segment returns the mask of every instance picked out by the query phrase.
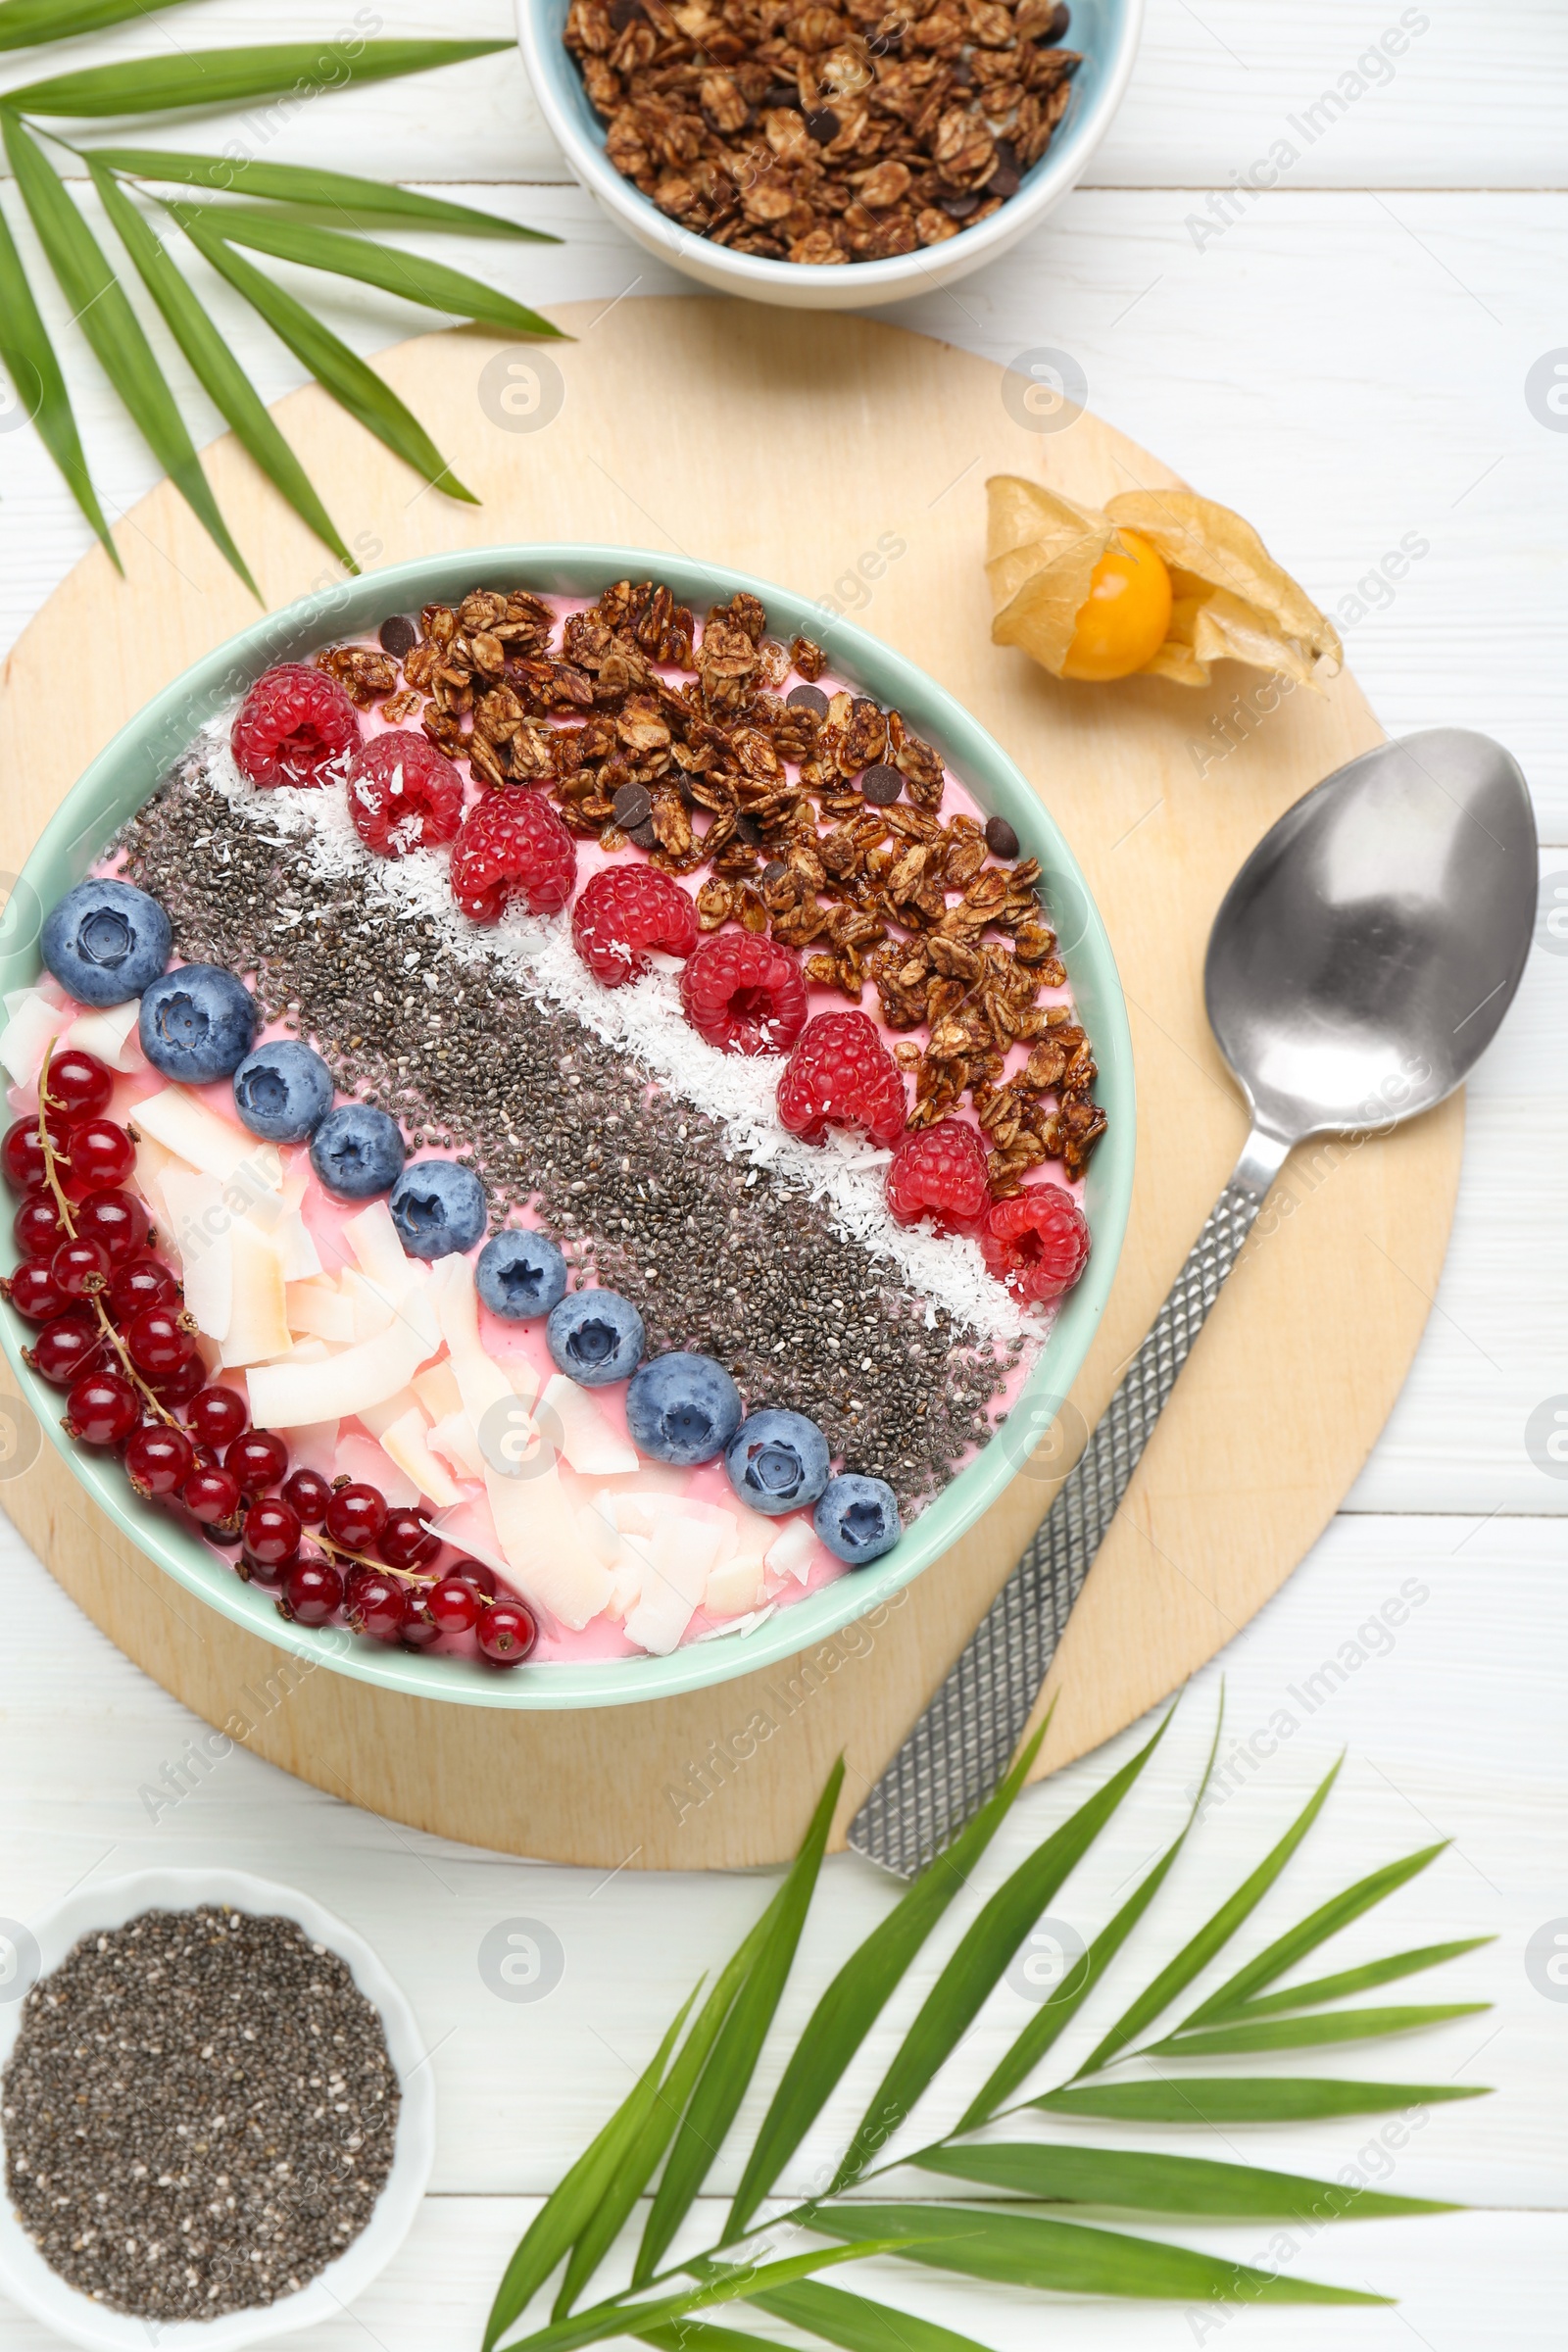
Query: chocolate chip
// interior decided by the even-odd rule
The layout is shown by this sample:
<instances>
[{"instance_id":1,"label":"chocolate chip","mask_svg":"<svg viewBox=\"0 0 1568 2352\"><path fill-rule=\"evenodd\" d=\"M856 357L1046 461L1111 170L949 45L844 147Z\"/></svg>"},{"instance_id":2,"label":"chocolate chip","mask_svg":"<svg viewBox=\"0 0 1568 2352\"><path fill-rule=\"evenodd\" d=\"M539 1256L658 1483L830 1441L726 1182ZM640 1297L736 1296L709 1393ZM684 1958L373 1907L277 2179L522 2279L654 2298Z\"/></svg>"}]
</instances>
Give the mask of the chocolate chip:
<instances>
[{"instance_id":1,"label":"chocolate chip","mask_svg":"<svg viewBox=\"0 0 1568 2352\"><path fill-rule=\"evenodd\" d=\"M829 707L828 698L814 685L807 683L793 688L785 700L788 708L807 711L818 717L826 716Z\"/></svg>"},{"instance_id":2,"label":"chocolate chip","mask_svg":"<svg viewBox=\"0 0 1568 2352\"><path fill-rule=\"evenodd\" d=\"M788 870L783 860L772 858L764 865L760 879L765 884L773 884L785 875Z\"/></svg>"},{"instance_id":3,"label":"chocolate chip","mask_svg":"<svg viewBox=\"0 0 1568 2352\"><path fill-rule=\"evenodd\" d=\"M957 220L964 220L977 209L981 200L976 192L964 191L959 193L940 196L938 202L941 210L951 218Z\"/></svg>"},{"instance_id":4,"label":"chocolate chip","mask_svg":"<svg viewBox=\"0 0 1568 2352\"><path fill-rule=\"evenodd\" d=\"M747 846L755 848L760 846L763 840L763 830L757 820L748 814L742 813L736 819L736 838Z\"/></svg>"},{"instance_id":5,"label":"chocolate chip","mask_svg":"<svg viewBox=\"0 0 1568 2352\"><path fill-rule=\"evenodd\" d=\"M646 788L639 783L631 782L620 787L614 795L612 806L614 821L622 830L634 837L638 829L647 824L652 812L652 798Z\"/></svg>"},{"instance_id":6,"label":"chocolate chip","mask_svg":"<svg viewBox=\"0 0 1568 2352\"><path fill-rule=\"evenodd\" d=\"M394 614L381 623L378 633L379 642L383 650L395 660L402 662L417 643L419 635L417 624L403 614Z\"/></svg>"},{"instance_id":7,"label":"chocolate chip","mask_svg":"<svg viewBox=\"0 0 1568 2352\"><path fill-rule=\"evenodd\" d=\"M835 138L841 127L840 118L830 107L806 111L805 123L808 133L814 141L825 145Z\"/></svg>"},{"instance_id":8,"label":"chocolate chip","mask_svg":"<svg viewBox=\"0 0 1568 2352\"><path fill-rule=\"evenodd\" d=\"M957 86L967 88L973 85L973 74L966 60L959 58L951 68L953 80Z\"/></svg>"},{"instance_id":9,"label":"chocolate chip","mask_svg":"<svg viewBox=\"0 0 1568 2352\"><path fill-rule=\"evenodd\" d=\"M1001 164L986 184L986 194L1002 198L1009 198L1017 193L1021 183L1020 174L1014 167Z\"/></svg>"},{"instance_id":10,"label":"chocolate chip","mask_svg":"<svg viewBox=\"0 0 1568 2352\"><path fill-rule=\"evenodd\" d=\"M1014 860L1019 855L1020 847L1018 836L1009 822L1000 815L992 815L985 824L985 838L989 851L1000 859Z\"/></svg>"},{"instance_id":11,"label":"chocolate chip","mask_svg":"<svg viewBox=\"0 0 1568 2352\"><path fill-rule=\"evenodd\" d=\"M649 820L632 827L625 828L628 839L645 852L652 851L657 845L657 836L653 823Z\"/></svg>"},{"instance_id":12,"label":"chocolate chip","mask_svg":"<svg viewBox=\"0 0 1568 2352\"><path fill-rule=\"evenodd\" d=\"M612 0L609 15L612 27L616 31L622 31L644 14L640 0Z\"/></svg>"},{"instance_id":13,"label":"chocolate chip","mask_svg":"<svg viewBox=\"0 0 1568 2352\"><path fill-rule=\"evenodd\" d=\"M883 807L892 805L901 797L904 787L904 779L897 767L884 763L878 763L866 769L859 780L859 789L864 800L872 806Z\"/></svg>"},{"instance_id":14,"label":"chocolate chip","mask_svg":"<svg viewBox=\"0 0 1568 2352\"><path fill-rule=\"evenodd\" d=\"M801 109L801 101L798 89L795 85L777 85L765 91L760 103L761 110Z\"/></svg>"}]
</instances>

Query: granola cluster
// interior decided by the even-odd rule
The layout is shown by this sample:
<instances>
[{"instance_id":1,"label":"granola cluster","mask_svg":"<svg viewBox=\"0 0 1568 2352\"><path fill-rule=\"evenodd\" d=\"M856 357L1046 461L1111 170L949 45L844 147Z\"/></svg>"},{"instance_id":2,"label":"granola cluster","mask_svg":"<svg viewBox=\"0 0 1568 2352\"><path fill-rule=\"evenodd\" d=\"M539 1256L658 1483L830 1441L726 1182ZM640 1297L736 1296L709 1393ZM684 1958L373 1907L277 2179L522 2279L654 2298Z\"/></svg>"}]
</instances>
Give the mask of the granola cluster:
<instances>
[{"instance_id":1,"label":"granola cluster","mask_svg":"<svg viewBox=\"0 0 1568 2352\"><path fill-rule=\"evenodd\" d=\"M1045 151L1065 111L1079 56L1059 46L1070 13L1060 0L917 0L907 13L894 0L841 0L836 8L782 0L571 0L564 36L607 129L608 159L662 210L690 230L745 253L812 266L880 260L942 242L995 213Z\"/></svg>"},{"instance_id":2,"label":"granola cluster","mask_svg":"<svg viewBox=\"0 0 1568 2352\"><path fill-rule=\"evenodd\" d=\"M1048 1159L1079 1175L1107 1121L1091 1095L1097 1070L1088 1039L1063 1004L1039 1001L1067 978L1038 896L1038 861L992 855L983 824L964 810L942 817L946 781L941 756L872 699L807 686L778 694L792 672L810 682L824 671L822 649L798 636L789 646L767 635L763 606L744 593L710 610L702 628L662 584L618 582L564 623L554 651L555 613L529 593L474 590L457 607L425 607L417 639L399 652L337 646L317 657L357 703L400 725L417 710L429 739L490 788L544 790L571 831L614 854L633 844L660 869L680 877L709 869L695 896L704 931L731 922L803 953L808 978L859 1005L869 983L888 1028L906 1033L894 1053L915 1083L912 1127L930 1126L968 1100L989 1140L992 1192L1005 1198Z\"/></svg>"}]
</instances>

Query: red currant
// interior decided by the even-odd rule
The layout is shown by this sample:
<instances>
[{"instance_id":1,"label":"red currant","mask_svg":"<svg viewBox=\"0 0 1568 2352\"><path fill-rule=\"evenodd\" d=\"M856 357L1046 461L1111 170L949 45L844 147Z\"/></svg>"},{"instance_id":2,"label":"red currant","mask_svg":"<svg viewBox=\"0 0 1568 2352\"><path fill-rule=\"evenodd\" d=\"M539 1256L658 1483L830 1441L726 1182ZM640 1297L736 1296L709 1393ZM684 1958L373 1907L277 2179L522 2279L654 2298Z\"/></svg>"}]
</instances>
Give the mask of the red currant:
<instances>
[{"instance_id":1,"label":"red currant","mask_svg":"<svg viewBox=\"0 0 1568 2352\"><path fill-rule=\"evenodd\" d=\"M25 1256L51 1256L61 1241L68 1238L56 1197L50 1189L44 1188L28 1194L18 1208L13 1223L13 1232L19 1248Z\"/></svg>"},{"instance_id":2,"label":"red currant","mask_svg":"<svg viewBox=\"0 0 1568 2352\"><path fill-rule=\"evenodd\" d=\"M232 1442L223 1451L223 1465L236 1476L248 1499L282 1481L287 1469L288 1459L286 1446L281 1439L270 1432L251 1431Z\"/></svg>"},{"instance_id":3,"label":"red currant","mask_svg":"<svg viewBox=\"0 0 1568 2352\"><path fill-rule=\"evenodd\" d=\"M132 1258L146 1247L151 1226L144 1204L132 1194L121 1189L110 1189L91 1194L75 1210L74 1219L78 1236L99 1241L107 1250L112 1264L117 1267Z\"/></svg>"},{"instance_id":4,"label":"red currant","mask_svg":"<svg viewBox=\"0 0 1568 2352\"><path fill-rule=\"evenodd\" d=\"M124 1346L138 1371L156 1379L167 1379L178 1373L196 1352L195 1336L187 1326L189 1318L170 1306L154 1305L140 1309L130 1320L124 1332Z\"/></svg>"},{"instance_id":5,"label":"red currant","mask_svg":"<svg viewBox=\"0 0 1568 2352\"><path fill-rule=\"evenodd\" d=\"M65 1240L58 1247L50 1263L55 1283L62 1296L74 1299L80 1299L106 1288L110 1269L109 1252L99 1241L82 1238Z\"/></svg>"},{"instance_id":6,"label":"red currant","mask_svg":"<svg viewBox=\"0 0 1568 2352\"><path fill-rule=\"evenodd\" d=\"M141 1401L131 1384L117 1373L96 1370L78 1379L68 1393L68 1414L63 1424L69 1436L94 1447L113 1447L122 1443L137 1426L141 1412Z\"/></svg>"},{"instance_id":7,"label":"red currant","mask_svg":"<svg viewBox=\"0 0 1568 2352\"><path fill-rule=\"evenodd\" d=\"M384 1642L395 1642L404 1630L410 1614L408 1596L393 1576L361 1567L350 1574L346 1591L346 1614L353 1629Z\"/></svg>"},{"instance_id":8,"label":"red currant","mask_svg":"<svg viewBox=\"0 0 1568 2352\"><path fill-rule=\"evenodd\" d=\"M368 1483L352 1483L336 1490L332 1494L324 1515L325 1533L330 1540L349 1551L362 1552L376 1541L387 1521L387 1506L381 1493Z\"/></svg>"},{"instance_id":9,"label":"red currant","mask_svg":"<svg viewBox=\"0 0 1568 2352\"><path fill-rule=\"evenodd\" d=\"M51 1108L60 1108L70 1119L84 1118L106 1111L114 1090L114 1075L104 1063L82 1049L67 1046L51 1054L45 1089Z\"/></svg>"},{"instance_id":10,"label":"red currant","mask_svg":"<svg viewBox=\"0 0 1568 2352\"><path fill-rule=\"evenodd\" d=\"M38 1136L36 1115L17 1120L0 1140L0 1165L9 1183L18 1192L32 1191L47 1182L43 1149ZM48 1114L46 1125L57 1163L56 1173L63 1183L71 1172L70 1135L65 1121L57 1114Z\"/></svg>"},{"instance_id":11,"label":"red currant","mask_svg":"<svg viewBox=\"0 0 1568 2352\"><path fill-rule=\"evenodd\" d=\"M399 1639L403 1646L414 1651L424 1651L432 1648L441 1639L440 1630L426 1612L416 1602L410 1602L411 1612L401 1630Z\"/></svg>"},{"instance_id":12,"label":"red currant","mask_svg":"<svg viewBox=\"0 0 1568 2352\"><path fill-rule=\"evenodd\" d=\"M332 1495L332 1489L328 1481L318 1471L303 1466L291 1474L281 1488L283 1499L290 1504L305 1525L318 1526L324 1520Z\"/></svg>"},{"instance_id":13,"label":"red currant","mask_svg":"<svg viewBox=\"0 0 1568 2352\"><path fill-rule=\"evenodd\" d=\"M408 1571L426 1568L438 1557L441 1549L440 1539L432 1535L417 1512L410 1507L389 1511L375 1544L378 1556L391 1568Z\"/></svg>"},{"instance_id":14,"label":"red currant","mask_svg":"<svg viewBox=\"0 0 1568 2352\"><path fill-rule=\"evenodd\" d=\"M186 1432L168 1424L153 1422L145 1423L134 1432L125 1449L125 1465L131 1486L141 1496L166 1496L179 1492L194 1468L194 1449Z\"/></svg>"},{"instance_id":15,"label":"red currant","mask_svg":"<svg viewBox=\"0 0 1568 2352\"><path fill-rule=\"evenodd\" d=\"M292 1560L299 1549L302 1532L300 1517L289 1504L279 1498L273 1497L254 1503L246 1514L243 1531L247 1556L268 1566L278 1566Z\"/></svg>"},{"instance_id":16,"label":"red currant","mask_svg":"<svg viewBox=\"0 0 1568 2352\"><path fill-rule=\"evenodd\" d=\"M534 1648L538 1636L537 1625L530 1611L519 1601L498 1601L485 1611L478 1624L478 1642L482 1655L495 1664L509 1666L521 1662Z\"/></svg>"},{"instance_id":17,"label":"red currant","mask_svg":"<svg viewBox=\"0 0 1568 2352\"><path fill-rule=\"evenodd\" d=\"M114 1268L109 1286L108 1302L111 1312L122 1323L144 1308L157 1305L170 1305L179 1298L179 1286L172 1272L152 1256L139 1256ZM97 1199L114 1200L115 1195L107 1194Z\"/></svg>"},{"instance_id":18,"label":"red currant","mask_svg":"<svg viewBox=\"0 0 1568 2352\"><path fill-rule=\"evenodd\" d=\"M191 1400L186 1417L199 1438L211 1446L222 1448L242 1435L249 1426L249 1414L245 1399L233 1388L216 1385L199 1391Z\"/></svg>"},{"instance_id":19,"label":"red currant","mask_svg":"<svg viewBox=\"0 0 1568 2352\"><path fill-rule=\"evenodd\" d=\"M49 1261L35 1258L22 1263L9 1279L8 1294L11 1303L22 1316L34 1323L48 1323L66 1312L70 1302L58 1286Z\"/></svg>"},{"instance_id":20,"label":"red currant","mask_svg":"<svg viewBox=\"0 0 1568 2352\"><path fill-rule=\"evenodd\" d=\"M135 1150L125 1129L104 1117L92 1117L73 1126L70 1133L71 1160L70 1186L74 1194L86 1195L107 1189L122 1187L132 1174L135 1162Z\"/></svg>"},{"instance_id":21,"label":"red currant","mask_svg":"<svg viewBox=\"0 0 1568 2352\"><path fill-rule=\"evenodd\" d=\"M299 1624L317 1626L326 1623L343 1603L344 1582L339 1570L327 1560L310 1558L300 1560L289 1571L284 1583L284 1597L289 1613Z\"/></svg>"},{"instance_id":22,"label":"red currant","mask_svg":"<svg viewBox=\"0 0 1568 2352\"><path fill-rule=\"evenodd\" d=\"M206 1368L199 1354L194 1353L179 1369L170 1376L150 1379L148 1384L160 1403L171 1411L185 1407L199 1391L206 1378Z\"/></svg>"},{"instance_id":23,"label":"red currant","mask_svg":"<svg viewBox=\"0 0 1568 2352\"><path fill-rule=\"evenodd\" d=\"M229 1470L217 1464L194 1469L181 1490L181 1499L197 1522L210 1529L237 1522L243 1500L238 1480Z\"/></svg>"},{"instance_id":24,"label":"red currant","mask_svg":"<svg viewBox=\"0 0 1568 2352\"><path fill-rule=\"evenodd\" d=\"M98 1323L83 1313L65 1314L49 1324L40 1334L32 1348L24 1350L24 1359L43 1378L58 1388L68 1389L104 1360L105 1343Z\"/></svg>"},{"instance_id":25,"label":"red currant","mask_svg":"<svg viewBox=\"0 0 1568 2352\"><path fill-rule=\"evenodd\" d=\"M461 1557L445 1571L445 1579L461 1579L473 1586L476 1591L487 1598L494 1598L498 1591L498 1579L489 1567L470 1557Z\"/></svg>"},{"instance_id":26,"label":"red currant","mask_svg":"<svg viewBox=\"0 0 1568 2352\"><path fill-rule=\"evenodd\" d=\"M426 1604L432 1619L443 1635L456 1635L469 1632L477 1622L483 1604L478 1590L462 1578L448 1574L428 1592Z\"/></svg>"}]
</instances>

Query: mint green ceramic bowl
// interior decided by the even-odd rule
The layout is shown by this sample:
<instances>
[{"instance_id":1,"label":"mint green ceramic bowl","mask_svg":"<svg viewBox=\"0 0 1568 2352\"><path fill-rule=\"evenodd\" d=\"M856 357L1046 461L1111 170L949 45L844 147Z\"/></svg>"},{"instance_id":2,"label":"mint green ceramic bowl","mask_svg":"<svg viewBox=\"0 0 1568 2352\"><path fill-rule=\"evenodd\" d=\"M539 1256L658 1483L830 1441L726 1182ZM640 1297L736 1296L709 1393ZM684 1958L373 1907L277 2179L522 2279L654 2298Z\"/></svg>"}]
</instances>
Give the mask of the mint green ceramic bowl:
<instances>
[{"instance_id":1,"label":"mint green ceramic bowl","mask_svg":"<svg viewBox=\"0 0 1568 2352\"><path fill-rule=\"evenodd\" d=\"M16 989L37 978L40 916L80 877L202 726L274 663L306 658L322 643L371 630L387 613L459 599L473 583L589 596L618 578L661 578L696 609L743 589L762 600L775 635L808 634L825 645L834 672L906 715L987 810L1004 815L1043 869L1045 895L1097 1059L1109 1128L1091 1164L1086 1205L1095 1244L1086 1274L1067 1299L1010 1421L883 1559L778 1612L751 1635L695 1643L664 1657L524 1666L508 1672L397 1650L336 1630L307 1634L284 1623L271 1600L168 1516L133 1496L117 1460L74 1446L59 1429L63 1397L20 1361L26 1332L9 1308L1 1313L4 1347L23 1396L92 1499L152 1561L200 1599L273 1645L366 1682L429 1699L514 1709L580 1708L651 1700L724 1681L795 1655L874 1608L934 1564L972 1526L1040 1444L1084 1358L1109 1292L1124 1233L1132 1182L1135 1125L1131 1047L1124 1003L1107 935L1070 850L1018 768L953 697L906 661L850 622L831 620L808 600L745 573L616 545L507 546L416 560L311 596L257 623L193 666L134 718L91 764L51 820L14 887L0 931L0 989Z\"/></svg>"}]
</instances>

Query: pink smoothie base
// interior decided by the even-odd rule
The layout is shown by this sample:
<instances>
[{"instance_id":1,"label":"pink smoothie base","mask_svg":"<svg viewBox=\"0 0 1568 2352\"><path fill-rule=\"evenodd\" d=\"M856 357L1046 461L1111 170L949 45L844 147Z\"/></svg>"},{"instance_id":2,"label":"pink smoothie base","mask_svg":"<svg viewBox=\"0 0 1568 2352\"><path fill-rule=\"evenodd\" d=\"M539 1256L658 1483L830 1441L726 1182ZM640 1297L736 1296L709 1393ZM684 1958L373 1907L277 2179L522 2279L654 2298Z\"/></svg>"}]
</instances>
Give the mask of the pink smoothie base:
<instances>
[{"instance_id":1,"label":"pink smoothie base","mask_svg":"<svg viewBox=\"0 0 1568 2352\"><path fill-rule=\"evenodd\" d=\"M734 1511L734 1495L720 1461L684 1471L644 1458L638 1471L612 1478L579 1476L564 1460L558 1465L561 1482L574 1504L605 1492L662 1493L707 1506ZM379 1486L398 1501L408 1496L409 1482L362 1423L349 1419L340 1425L338 1446L328 1460L291 1446L291 1466L309 1465L329 1476L346 1474ZM342 1237L343 1226L367 1204L337 1202L320 1185L302 1147L283 1152L285 1171L303 1169L308 1177L300 1210L328 1274L359 1263ZM543 1616L532 1662L588 1662L644 1655L615 1620L601 1615L579 1633L559 1629ZM482 1345L498 1363L525 1362L541 1387L557 1369L545 1344L543 1320L513 1325L479 1308ZM481 1489L468 1485L472 1500L438 1515L451 1550L442 1567L466 1550L490 1564L504 1583L510 1582ZM818 1543L807 1561L805 1578L767 1576L762 1607L787 1605L851 1572ZM133 1118L136 1104L167 1082L147 1064L141 1070L118 1078L110 1115L122 1123ZM579 886L602 867L627 862L637 852L607 853L594 838L575 839ZM985 813L957 778L946 773L943 815L965 814L984 825ZM1034 1348L1009 1370L993 1411L998 1423L1006 1416L1029 1374ZM627 1438L623 1388L595 1389L594 1400L618 1437ZM226 1080L191 1091L220 1117L234 1121L232 1089ZM725 1630L728 1622L697 1609L680 1646ZM14 1116L37 1112L36 1086L12 1088L7 1098ZM810 1013L846 1008L841 993L811 985ZM364 738L390 731L378 705L358 713ZM594 599L548 598L560 619L592 607ZM477 1654L473 1636L443 1639L437 1650L457 1655ZM60 998L60 1034L81 1009L47 980L45 991ZM1041 991L1041 1003L1072 1006L1071 993L1065 986ZM258 1031L257 1045L295 1034L275 1021ZM1057 1170L1051 1180L1082 1200L1084 1184ZM212 1377L244 1393L245 1374L230 1368ZM814 682L826 697L847 690L826 674ZM483 789L465 776L465 806L484 798ZM452 1151L421 1145L417 1157L454 1157ZM777 690L782 696L806 681L793 669ZM1016 1045L1008 1054L1008 1070L1021 1066L1028 1048ZM121 863L119 856L100 861L94 871L112 875ZM529 1209L514 1221L540 1229L542 1221ZM898 1034L920 1044L929 1033L923 1027ZM378 640L368 636L348 642L378 651ZM771 1523L780 1534L803 1512ZM666 664L662 674L678 684L683 674Z\"/></svg>"}]
</instances>

